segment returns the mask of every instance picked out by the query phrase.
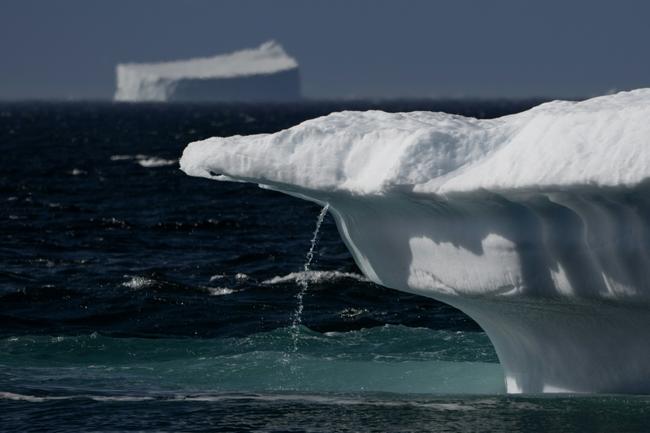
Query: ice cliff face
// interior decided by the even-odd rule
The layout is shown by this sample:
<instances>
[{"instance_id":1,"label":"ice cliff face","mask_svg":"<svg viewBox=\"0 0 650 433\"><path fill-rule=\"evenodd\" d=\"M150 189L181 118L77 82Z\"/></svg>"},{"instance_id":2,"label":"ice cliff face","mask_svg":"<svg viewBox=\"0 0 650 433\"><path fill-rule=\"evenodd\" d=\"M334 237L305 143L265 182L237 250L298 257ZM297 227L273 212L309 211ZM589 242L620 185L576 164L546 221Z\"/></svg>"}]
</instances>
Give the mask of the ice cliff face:
<instances>
[{"instance_id":1,"label":"ice cliff face","mask_svg":"<svg viewBox=\"0 0 650 433\"><path fill-rule=\"evenodd\" d=\"M269 41L256 48L212 57L160 63L124 64L117 65L117 88L114 100L122 101L285 101L300 99L300 81L298 65L296 60L287 55L282 46L273 41Z\"/></svg>"},{"instance_id":2,"label":"ice cliff face","mask_svg":"<svg viewBox=\"0 0 650 433\"><path fill-rule=\"evenodd\" d=\"M522 113L491 120L478 120L440 113L345 112L314 119L278 133L210 139L190 144L184 151L180 168L191 175L223 180L247 181L321 203L328 203L343 238L363 272L377 284L434 298L456 306L474 318L490 336L504 368L508 392L650 392L650 221L650 88L577 102L553 101Z\"/></svg>"}]
</instances>

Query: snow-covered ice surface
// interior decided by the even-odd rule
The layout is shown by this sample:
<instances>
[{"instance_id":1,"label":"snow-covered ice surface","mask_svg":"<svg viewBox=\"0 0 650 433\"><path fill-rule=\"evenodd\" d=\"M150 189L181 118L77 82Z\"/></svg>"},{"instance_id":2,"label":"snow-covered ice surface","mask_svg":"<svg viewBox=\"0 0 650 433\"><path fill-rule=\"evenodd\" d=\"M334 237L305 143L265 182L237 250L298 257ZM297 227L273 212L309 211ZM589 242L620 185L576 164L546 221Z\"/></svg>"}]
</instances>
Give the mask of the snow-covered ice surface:
<instances>
[{"instance_id":1,"label":"snow-covered ice surface","mask_svg":"<svg viewBox=\"0 0 650 433\"><path fill-rule=\"evenodd\" d=\"M320 203L328 203L343 238L364 274L378 284L435 298L456 306L475 319L490 336L504 368L508 392L650 392L650 241L650 89L642 89L575 102L554 101L514 115L484 121L442 113L420 112L390 114L376 111L336 113L308 121L280 133L208 139L188 145L179 164L188 175L224 180L246 181Z\"/></svg>"},{"instance_id":2,"label":"snow-covered ice surface","mask_svg":"<svg viewBox=\"0 0 650 433\"><path fill-rule=\"evenodd\" d=\"M115 99L119 101L158 101L181 100L271 100L298 99L300 94L298 68L298 62L286 53L282 46L274 41L268 41L256 48L211 57L158 63L133 63L119 64L116 69L117 77L117 87Z\"/></svg>"},{"instance_id":3,"label":"snow-covered ice surface","mask_svg":"<svg viewBox=\"0 0 650 433\"><path fill-rule=\"evenodd\" d=\"M188 174L210 177L210 171L260 183L326 192L343 191L359 194L384 194L395 190L442 194L480 190L531 189L579 185L614 186L637 184L648 175L650 164L648 137L650 130L650 88L576 102L558 101L546 103L525 112L496 119L481 120L443 113L417 112L392 114L379 111L341 112L308 121L282 132L252 136L218 137L190 144L183 155L183 168Z\"/></svg>"}]
</instances>

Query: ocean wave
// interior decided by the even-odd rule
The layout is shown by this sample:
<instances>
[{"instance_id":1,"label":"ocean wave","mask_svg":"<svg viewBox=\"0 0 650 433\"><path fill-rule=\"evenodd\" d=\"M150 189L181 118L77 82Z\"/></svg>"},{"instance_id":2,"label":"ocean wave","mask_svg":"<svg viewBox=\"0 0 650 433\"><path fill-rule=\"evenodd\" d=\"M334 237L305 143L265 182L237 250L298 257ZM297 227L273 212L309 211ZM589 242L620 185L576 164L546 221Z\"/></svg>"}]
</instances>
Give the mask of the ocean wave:
<instances>
[{"instance_id":1,"label":"ocean wave","mask_svg":"<svg viewBox=\"0 0 650 433\"><path fill-rule=\"evenodd\" d=\"M39 403L42 402L54 400L60 400L74 398L70 396L43 396L29 395L10 392L4 392L0 391L0 400L7 400L22 401Z\"/></svg>"},{"instance_id":2,"label":"ocean wave","mask_svg":"<svg viewBox=\"0 0 650 433\"><path fill-rule=\"evenodd\" d=\"M150 278L139 276L134 276L127 281L122 284L122 286L133 289L140 289L154 286L156 284L156 280Z\"/></svg>"},{"instance_id":3,"label":"ocean wave","mask_svg":"<svg viewBox=\"0 0 650 433\"><path fill-rule=\"evenodd\" d=\"M263 281L262 284L271 285L295 282L305 282L318 284L319 283L329 283L345 279L350 279L362 282L369 282L369 280L360 274L337 271L302 271L300 272L293 272L283 276L276 276Z\"/></svg>"},{"instance_id":4,"label":"ocean wave","mask_svg":"<svg viewBox=\"0 0 650 433\"><path fill-rule=\"evenodd\" d=\"M156 157L150 157L146 158L137 160L137 163L141 166L145 168L153 168L167 166L172 165L177 163L179 161L176 159L167 159Z\"/></svg>"},{"instance_id":5,"label":"ocean wave","mask_svg":"<svg viewBox=\"0 0 650 433\"><path fill-rule=\"evenodd\" d=\"M219 281L221 282L228 281L236 285L247 281L251 279L248 274L239 272L234 275L221 274L217 274L213 275L209 278L209 282L211 283ZM228 293L223 293L226 294L235 293L235 290L221 286L216 288L208 288L209 291L215 290L222 291L227 289Z\"/></svg>"},{"instance_id":6,"label":"ocean wave","mask_svg":"<svg viewBox=\"0 0 650 433\"><path fill-rule=\"evenodd\" d=\"M368 313L368 310L364 308L357 308L349 307L339 312L339 317L340 317L345 320L353 319L366 313Z\"/></svg>"},{"instance_id":7,"label":"ocean wave","mask_svg":"<svg viewBox=\"0 0 650 433\"><path fill-rule=\"evenodd\" d=\"M178 162L178 159L167 159L156 156L153 156L141 154L135 155L112 155L110 158L111 161L134 161L141 166L145 168L153 168L167 166L175 164Z\"/></svg>"},{"instance_id":8,"label":"ocean wave","mask_svg":"<svg viewBox=\"0 0 650 433\"><path fill-rule=\"evenodd\" d=\"M236 290L226 287L208 287L207 290L211 296L223 296L235 293L237 292Z\"/></svg>"},{"instance_id":9,"label":"ocean wave","mask_svg":"<svg viewBox=\"0 0 650 433\"><path fill-rule=\"evenodd\" d=\"M137 402L157 399L172 400L182 400L179 398L168 398L148 396L124 395L102 395L82 394L60 395L34 395L0 391L0 400L5 400L22 401L34 403L41 403L51 401L82 399L87 399L102 402Z\"/></svg>"},{"instance_id":10,"label":"ocean wave","mask_svg":"<svg viewBox=\"0 0 650 433\"><path fill-rule=\"evenodd\" d=\"M112 155L110 158L111 161L115 161L132 160L141 157L145 158L147 156L145 155Z\"/></svg>"},{"instance_id":11,"label":"ocean wave","mask_svg":"<svg viewBox=\"0 0 650 433\"><path fill-rule=\"evenodd\" d=\"M397 407L410 407L427 408L443 411L460 411L475 410L479 406L493 405L497 402L492 399L483 399L469 402L459 401L429 401L425 398L418 399L405 397L398 399L368 395L368 397L360 396L293 393L154 393L144 395L106 395L84 394L52 395L35 395L0 391L0 400L24 401L34 403L41 403L50 401L86 399L101 402L139 402L152 400L174 402L207 402L244 401L306 403L325 405Z\"/></svg>"},{"instance_id":12,"label":"ocean wave","mask_svg":"<svg viewBox=\"0 0 650 433\"><path fill-rule=\"evenodd\" d=\"M216 274L212 276L211 276L209 280L210 282L214 282L215 281L224 279L227 276L224 274Z\"/></svg>"},{"instance_id":13,"label":"ocean wave","mask_svg":"<svg viewBox=\"0 0 650 433\"><path fill-rule=\"evenodd\" d=\"M212 296L222 296L236 293L238 290L223 286L214 287L204 286L186 286L172 282L152 278L143 276L132 276L126 281L121 286L136 290L153 288L155 291L162 292L206 292ZM244 274L238 274L235 278L239 280L249 278ZM239 277L239 275L244 275L245 277Z\"/></svg>"}]
</instances>

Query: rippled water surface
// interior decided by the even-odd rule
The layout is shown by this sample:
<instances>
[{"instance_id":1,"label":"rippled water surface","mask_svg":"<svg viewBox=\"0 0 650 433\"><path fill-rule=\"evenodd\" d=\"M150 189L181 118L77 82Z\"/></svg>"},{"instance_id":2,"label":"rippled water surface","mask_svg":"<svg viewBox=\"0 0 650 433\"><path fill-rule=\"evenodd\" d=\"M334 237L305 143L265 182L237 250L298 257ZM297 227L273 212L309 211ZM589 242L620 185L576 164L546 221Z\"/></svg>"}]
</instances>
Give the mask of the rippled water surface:
<instances>
[{"instance_id":1,"label":"rippled water surface","mask_svg":"<svg viewBox=\"0 0 650 433\"><path fill-rule=\"evenodd\" d=\"M518 111L532 104L499 101L470 103L417 101L394 103L305 104L289 106L54 104L0 104L0 376L0 430L11 431L372 431L645 431L650 401L643 397L505 397L501 370L491 344L475 323L458 311L435 301L380 288L364 279L339 238L330 216L325 217L310 270L303 267L320 207L246 184L221 183L187 177L178 170L177 160L187 142L211 136L271 132L341 108L402 110L429 109L486 117ZM294 329L297 296L306 284L300 326Z\"/></svg>"}]
</instances>

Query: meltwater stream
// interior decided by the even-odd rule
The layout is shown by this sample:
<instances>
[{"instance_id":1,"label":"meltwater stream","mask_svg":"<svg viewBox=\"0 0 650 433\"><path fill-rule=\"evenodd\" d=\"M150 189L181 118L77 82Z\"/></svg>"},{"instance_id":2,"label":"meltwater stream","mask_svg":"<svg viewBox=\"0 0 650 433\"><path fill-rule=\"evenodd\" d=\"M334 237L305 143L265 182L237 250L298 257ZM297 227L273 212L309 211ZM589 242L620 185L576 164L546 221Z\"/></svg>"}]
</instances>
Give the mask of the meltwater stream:
<instances>
[{"instance_id":1,"label":"meltwater stream","mask_svg":"<svg viewBox=\"0 0 650 433\"><path fill-rule=\"evenodd\" d=\"M303 267L303 277L297 278L297 283L300 288L296 295L296 299L297 303L296 308L293 314L291 329L292 343L292 352L297 354L300 334L300 327L302 323L302 316L304 309L304 297L308 290L309 286L309 282L307 278L308 273L311 269L311 265L314 257L314 253L318 240L320 229L329 208L329 204L325 204L318 216L316 224L310 243L310 247L306 255Z\"/></svg>"}]
</instances>

